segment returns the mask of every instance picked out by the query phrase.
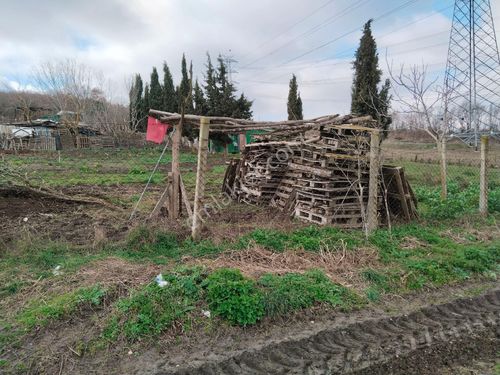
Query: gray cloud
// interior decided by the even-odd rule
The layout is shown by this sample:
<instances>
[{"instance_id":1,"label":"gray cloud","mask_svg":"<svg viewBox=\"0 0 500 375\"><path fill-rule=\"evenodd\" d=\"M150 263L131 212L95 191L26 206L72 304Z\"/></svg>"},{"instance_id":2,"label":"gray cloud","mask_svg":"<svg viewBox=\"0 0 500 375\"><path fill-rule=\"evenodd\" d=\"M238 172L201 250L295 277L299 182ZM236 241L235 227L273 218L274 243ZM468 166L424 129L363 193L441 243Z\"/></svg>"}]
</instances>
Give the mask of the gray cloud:
<instances>
[{"instance_id":1,"label":"gray cloud","mask_svg":"<svg viewBox=\"0 0 500 375\"><path fill-rule=\"evenodd\" d=\"M289 79L292 73L297 74L304 103L305 116L349 111L352 54L361 34L361 26L369 17L376 17L401 4L400 0L333 0L320 11L303 21L298 22L328 0L291 1L287 0L262 0L246 1L224 0L91 0L84 1L28 0L11 1L0 0L2 19L0 26L0 75L28 86L27 78L33 66L42 61L55 58L75 58L100 70L113 82L114 98L126 100L125 78L138 71L147 80L153 64L159 68L164 60L168 62L177 80L180 74L180 60L183 52L193 61L196 75L202 80L207 50L215 58L218 53L230 54L239 61L234 78L249 97L255 99L254 114L258 119L278 119L286 116L286 99ZM431 47L439 43L446 43L448 33L436 34L450 27L450 20L442 14L432 14L434 1L422 0L373 24L380 49L381 65L385 69L385 46L389 57L396 64L424 61L436 69L444 67L447 47ZM358 31L289 64L283 63L353 29ZM429 17L423 21L406 27L409 23L422 17ZM251 62L264 55L268 56L245 68ZM353 10L342 15L344 9ZM440 2L440 8L447 5ZM352 6L359 3L358 9ZM495 9L498 18L500 11Z\"/></svg>"}]
</instances>

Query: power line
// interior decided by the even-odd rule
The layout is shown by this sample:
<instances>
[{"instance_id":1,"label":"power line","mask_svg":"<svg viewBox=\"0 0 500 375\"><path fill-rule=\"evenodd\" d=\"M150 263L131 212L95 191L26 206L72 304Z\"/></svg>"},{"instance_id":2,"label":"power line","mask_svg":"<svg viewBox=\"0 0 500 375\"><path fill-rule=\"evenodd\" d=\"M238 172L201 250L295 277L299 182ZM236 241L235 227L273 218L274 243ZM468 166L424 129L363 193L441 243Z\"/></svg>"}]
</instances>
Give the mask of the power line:
<instances>
[{"instance_id":1,"label":"power line","mask_svg":"<svg viewBox=\"0 0 500 375\"><path fill-rule=\"evenodd\" d=\"M257 50L259 50L264 46L270 42L274 41L276 39L294 28L298 25L305 21L307 19L311 17L318 12L323 9L337 0L330 0L325 3L311 12L307 16L303 17L293 24L277 34L273 37L260 44L257 48ZM244 59L251 54L251 53L242 57L242 59Z\"/></svg>"},{"instance_id":2,"label":"power line","mask_svg":"<svg viewBox=\"0 0 500 375\"><path fill-rule=\"evenodd\" d=\"M293 38L284 44L278 47L264 55L248 63L241 67L241 69L245 69L259 61L263 60L267 57L272 55L281 50L285 47L291 44L298 39L305 37L312 34L335 21L340 18L343 17L371 0L356 0L356 2L343 9L343 10L331 17L330 17L318 25L315 26L303 33Z\"/></svg>"},{"instance_id":3,"label":"power line","mask_svg":"<svg viewBox=\"0 0 500 375\"><path fill-rule=\"evenodd\" d=\"M323 48L345 37L358 31L360 27L358 27L340 36L330 40L303 53L279 65L282 66L287 65L287 64L318 50ZM374 19L373 20L374 22L384 18L398 11L416 3L416 2L420 0L408 0L403 4L389 11Z\"/></svg>"},{"instance_id":4,"label":"power line","mask_svg":"<svg viewBox=\"0 0 500 375\"><path fill-rule=\"evenodd\" d=\"M412 21L401 26L395 29L393 29L380 36L377 37L377 42L391 35L396 32L427 19L443 12L453 7L453 5L450 5L433 12L430 14ZM291 64L287 64L298 68L305 67L313 66L321 63L321 62L329 60L329 58L324 58L315 61L304 63L300 63L295 65ZM352 53L356 50L356 47L351 47L340 52L336 57L343 57L347 54ZM272 67L264 67L248 68L246 69L263 70L268 70L281 68L281 66L276 66ZM278 78L290 73L286 73L275 77ZM381 47L385 48L389 46L386 45ZM334 65L334 64L323 65L325 66ZM445 31L449 33L449 30Z\"/></svg>"}]
</instances>

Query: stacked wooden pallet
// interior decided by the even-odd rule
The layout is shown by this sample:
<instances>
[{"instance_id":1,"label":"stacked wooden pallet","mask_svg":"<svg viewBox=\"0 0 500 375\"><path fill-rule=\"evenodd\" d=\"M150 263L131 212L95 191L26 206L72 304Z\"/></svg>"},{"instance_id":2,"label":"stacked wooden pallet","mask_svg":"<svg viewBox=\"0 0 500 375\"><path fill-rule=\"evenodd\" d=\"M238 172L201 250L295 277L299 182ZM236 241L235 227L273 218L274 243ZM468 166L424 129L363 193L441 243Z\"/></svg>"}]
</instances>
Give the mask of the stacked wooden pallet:
<instances>
[{"instance_id":1,"label":"stacked wooden pallet","mask_svg":"<svg viewBox=\"0 0 500 375\"><path fill-rule=\"evenodd\" d=\"M232 162L225 179L224 190L230 192L232 197L241 202L252 204L269 204L302 220L322 225L330 224L344 228L358 228L363 226L366 221L370 168L369 161L371 134L376 123L370 121L361 125L357 123L337 124L322 124L313 129L315 133L312 138L296 130L280 131L262 135L260 143L247 145L239 162ZM405 180L403 184L405 197L401 202L400 206L408 220L413 216L403 209L412 204L407 198L410 189ZM383 199L380 195L378 208L382 215ZM305 131L311 131L310 127L304 127ZM396 188L390 191L397 195Z\"/></svg>"},{"instance_id":2,"label":"stacked wooden pallet","mask_svg":"<svg viewBox=\"0 0 500 375\"><path fill-rule=\"evenodd\" d=\"M286 171L288 165L286 160L282 160L279 156L279 145L274 143L263 143L248 145L245 150L244 156L239 164L239 169L235 174L233 193L238 201L244 202L250 204L268 204L274 196L279 185Z\"/></svg>"}]
</instances>

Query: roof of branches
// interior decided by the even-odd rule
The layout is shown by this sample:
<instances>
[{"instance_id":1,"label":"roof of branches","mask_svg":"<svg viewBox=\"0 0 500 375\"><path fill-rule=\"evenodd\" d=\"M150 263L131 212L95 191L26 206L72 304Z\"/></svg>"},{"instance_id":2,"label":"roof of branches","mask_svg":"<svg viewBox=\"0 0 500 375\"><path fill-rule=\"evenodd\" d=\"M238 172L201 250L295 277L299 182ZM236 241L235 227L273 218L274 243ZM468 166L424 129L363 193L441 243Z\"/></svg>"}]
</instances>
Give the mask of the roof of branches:
<instances>
[{"instance_id":1,"label":"roof of branches","mask_svg":"<svg viewBox=\"0 0 500 375\"><path fill-rule=\"evenodd\" d=\"M163 123L174 124L179 123L183 117L183 123L188 123L193 126L199 126L201 119L204 118L208 119L210 124L210 131L214 132L229 133L241 133L250 130L270 130L278 132L295 131L299 130L304 131L325 126L335 126L354 129L361 131L373 131L378 129L377 122L370 116L361 116L347 115L341 116L337 114L324 116L306 120L276 121L257 121L242 119L236 119L228 117L213 117L193 115L188 114L184 115L151 109L148 114L158 119Z\"/></svg>"}]
</instances>

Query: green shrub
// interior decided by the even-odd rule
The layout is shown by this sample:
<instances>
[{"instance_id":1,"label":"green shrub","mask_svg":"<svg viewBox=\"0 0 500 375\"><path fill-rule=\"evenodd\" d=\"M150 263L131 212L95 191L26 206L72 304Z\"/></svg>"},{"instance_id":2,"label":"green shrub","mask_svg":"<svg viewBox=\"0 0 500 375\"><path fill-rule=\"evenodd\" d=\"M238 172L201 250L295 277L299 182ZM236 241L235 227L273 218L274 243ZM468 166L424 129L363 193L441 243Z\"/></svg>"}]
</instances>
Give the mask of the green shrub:
<instances>
[{"instance_id":1,"label":"green shrub","mask_svg":"<svg viewBox=\"0 0 500 375\"><path fill-rule=\"evenodd\" d=\"M228 320L232 324L236 324L244 326L254 324L264 316L264 307L262 294L256 287L255 283L251 280L244 277L239 270L233 269L220 269L211 274L207 279L205 284L207 301L213 314Z\"/></svg>"}]
</instances>

